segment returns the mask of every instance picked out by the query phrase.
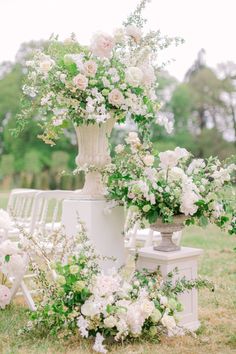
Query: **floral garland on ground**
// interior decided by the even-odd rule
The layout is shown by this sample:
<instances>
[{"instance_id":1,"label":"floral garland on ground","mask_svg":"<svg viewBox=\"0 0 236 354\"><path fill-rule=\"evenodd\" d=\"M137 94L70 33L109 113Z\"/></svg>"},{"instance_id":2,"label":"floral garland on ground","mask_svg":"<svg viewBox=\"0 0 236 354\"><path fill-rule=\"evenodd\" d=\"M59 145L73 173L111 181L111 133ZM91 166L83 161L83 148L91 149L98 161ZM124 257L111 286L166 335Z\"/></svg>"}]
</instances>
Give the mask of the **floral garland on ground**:
<instances>
[{"instance_id":1,"label":"floral garland on ground","mask_svg":"<svg viewBox=\"0 0 236 354\"><path fill-rule=\"evenodd\" d=\"M26 263L25 254L19 246L18 242L12 242L6 239L8 230L12 227L12 222L10 217L8 213L2 209L0 209L0 235L3 233L2 241L0 236L0 309L4 309L10 303L12 295L9 280L10 277L17 277L21 275L25 271L26 267Z\"/></svg>"},{"instance_id":2,"label":"floral garland on ground","mask_svg":"<svg viewBox=\"0 0 236 354\"><path fill-rule=\"evenodd\" d=\"M40 264L35 263L32 257L32 268L37 277L36 282L41 285L42 295L39 300L37 311L30 314L31 319L20 335L36 333L45 336L51 335L65 339L71 336L78 336L78 338L95 338L93 349L100 353L107 353L104 341L112 339L116 341L133 340L140 337L151 340L158 340L162 334L172 335L183 334L183 329L178 326L177 313L183 309L176 295L193 288L208 287L212 290L212 284L206 280L197 279L189 281L183 278L174 283L171 272L164 282L159 272L135 271L128 280L115 270L111 270L105 274L99 268L100 259L87 237L85 227L81 223L79 234L73 238L67 238L61 230L56 231L51 237L50 241L62 250L59 256L58 248L54 253L54 246L48 254L42 249L35 236L29 235L23 230L22 245L31 256L35 251L40 256Z\"/></svg>"},{"instance_id":3,"label":"floral garland on ground","mask_svg":"<svg viewBox=\"0 0 236 354\"><path fill-rule=\"evenodd\" d=\"M179 147L172 151L161 152L154 157L150 144L142 144L137 133L131 132L126 139L126 145L118 145L115 149L115 154L112 164L107 166L103 172L104 181L107 186L107 199L124 204L134 212L135 219L145 225L155 223L158 218L167 223L172 222L175 215L186 215L186 225L195 224L206 226L210 221L231 234L236 234L236 221L235 190L232 185L235 179L236 163L221 163L218 158L212 157L206 160L193 158L187 150Z\"/></svg>"},{"instance_id":4,"label":"floral garland on ground","mask_svg":"<svg viewBox=\"0 0 236 354\"><path fill-rule=\"evenodd\" d=\"M171 132L173 124L156 113L160 107L155 91L157 86L157 77L158 67L156 63L156 53L174 43L178 45L183 40L161 36L160 31L150 31L144 35L143 28L146 21L142 18L142 12L149 0L141 0L137 8L120 29L116 29L112 35L98 32L93 37L89 46L82 46L76 39L74 35L62 42L57 38L52 37L43 50L37 50L31 59L26 62L28 73L23 89L24 96L22 113L19 115L17 132L21 131L29 119L38 112L38 121L43 133L40 137L48 144L53 144L65 128L69 126L71 121L75 126L86 124L102 123L113 117L119 122L124 122L128 116L135 121L143 133L148 133L147 127L153 122L164 125L167 131Z\"/></svg>"}]
</instances>

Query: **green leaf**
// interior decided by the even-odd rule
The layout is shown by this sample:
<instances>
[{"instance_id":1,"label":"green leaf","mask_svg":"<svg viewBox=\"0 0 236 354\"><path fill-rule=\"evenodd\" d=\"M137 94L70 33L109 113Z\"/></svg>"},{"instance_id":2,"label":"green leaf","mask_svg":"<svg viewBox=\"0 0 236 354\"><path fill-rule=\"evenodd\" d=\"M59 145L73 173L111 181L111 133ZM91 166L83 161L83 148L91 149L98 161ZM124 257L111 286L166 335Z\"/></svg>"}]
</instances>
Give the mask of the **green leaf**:
<instances>
[{"instance_id":1,"label":"green leaf","mask_svg":"<svg viewBox=\"0 0 236 354\"><path fill-rule=\"evenodd\" d=\"M6 255L5 257L5 261L7 264L10 260L10 255Z\"/></svg>"}]
</instances>

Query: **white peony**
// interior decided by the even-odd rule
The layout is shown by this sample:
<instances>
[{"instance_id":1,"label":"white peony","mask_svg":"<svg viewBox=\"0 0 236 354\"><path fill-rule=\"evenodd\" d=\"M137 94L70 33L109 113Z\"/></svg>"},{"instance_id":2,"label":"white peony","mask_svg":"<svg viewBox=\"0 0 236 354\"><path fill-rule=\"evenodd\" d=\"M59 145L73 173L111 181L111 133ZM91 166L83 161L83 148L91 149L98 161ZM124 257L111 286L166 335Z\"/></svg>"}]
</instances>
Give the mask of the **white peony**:
<instances>
[{"instance_id":1,"label":"white peony","mask_svg":"<svg viewBox=\"0 0 236 354\"><path fill-rule=\"evenodd\" d=\"M111 56L112 50L115 44L115 42L113 38L110 35L102 33L98 33L94 35L92 39L90 48L91 48L92 53L96 56L103 58L110 58Z\"/></svg>"},{"instance_id":2,"label":"white peony","mask_svg":"<svg viewBox=\"0 0 236 354\"><path fill-rule=\"evenodd\" d=\"M95 61L91 60L90 60L86 62L85 62L83 66L83 71L86 76L93 77L96 75L97 69L97 65Z\"/></svg>"},{"instance_id":3,"label":"white peony","mask_svg":"<svg viewBox=\"0 0 236 354\"><path fill-rule=\"evenodd\" d=\"M137 67L130 67L126 69L125 76L126 81L132 86L136 87L140 85L142 83L143 77L143 73L141 69Z\"/></svg>"},{"instance_id":4,"label":"white peony","mask_svg":"<svg viewBox=\"0 0 236 354\"><path fill-rule=\"evenodd\" d=\"M81 309L81 313L86 317L93 317L99 314L100 312L100 308L99 304L96 303L91 300L87 300L82 306Z\"/></svg>"},{"instance_id":5,"label":"white peony","mask_svg":"<svg viewBox=\"0 0 236 354\"><path fill-rule=\"evenodd\" d=\"M45 75L47 75L49 71L50 71L55 64L55 61L49 57L45 57L44 59L39 62L39 72Z\"/></svg>"},{"instance_id":6,"label":"white peony","mask_svg":"<svg viewBox=\"0 0 236 354\"><path fill-rule=\"evenodd\" d=\"M110 104L116 107L118 107L122 105L124 101L124 97L122 93L119 89L114 89L109 93L108 98L108 100Z\"/></svg>"},{"instance_id":7,"label":"white peony","mask_svg":"<svg viewBox=\"0 0 236 354\"><path fill-rule=\"evenodd\" d=\"M150 167L151 166L152 166L155 160L154 156L149 154L147 156L146 154L143 158L143 161L145 165Z\"/></svg>"},{"instance_id":8,"label":"white peony","mask_svg":"<svg viewBox=\"0 0 236 354\"><path fill-rule=\"evenodd\" d=\"M9 230L11 227L11 219L9 215L5 210L1 209L0 210L0 229Z\"/></svg>"},{"instance_id":9,"label":"white peony","mask_svg":"<svg viewBox=\"0 0 236 354\"><path fill-rule=\"evenodd\" d=\"M1 285L0 283L0 308L3 309L10 303L11 296L11 292L9 288L4 285Z\"/></svg>"},{"instance_id":10,"label":"white peony","mask_svg":"<svg viewBox=\"0 0 236 354\"><path fill-rule=\"evenodd\" d=\"M126 34L132 38L135 42L135 43L139 43L140 42L142 37L142 33L141 29L134 25L128 25L126 28Z\"/></svg>"}]
</instances>

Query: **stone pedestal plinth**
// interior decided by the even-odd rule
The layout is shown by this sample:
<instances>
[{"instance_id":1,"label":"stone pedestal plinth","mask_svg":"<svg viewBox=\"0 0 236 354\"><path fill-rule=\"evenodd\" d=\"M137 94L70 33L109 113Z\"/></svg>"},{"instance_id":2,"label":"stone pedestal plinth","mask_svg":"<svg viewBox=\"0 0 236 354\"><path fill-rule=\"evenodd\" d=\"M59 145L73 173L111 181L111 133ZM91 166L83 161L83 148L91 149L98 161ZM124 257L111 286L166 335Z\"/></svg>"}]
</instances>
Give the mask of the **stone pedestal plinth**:
<instances>
[{"instance_id":1,"label":"stone pedestal plinth","mask_svg":"<svg viewBox=\"0 0 236 354\"><path fill-rule=\"evenodd\" d=\"M92 242L97 253L103 256L116 257L116 262L109 260L102 261L101 265L104 271L112 267L118 268L125 264L124 238L123 234L124 222L124 209L121 207L114 207L108 215L105 211L107 207L107 202L104 200L65 200L63 203L62 218L62 222L65 227L65 231L68 236L73 235L77 232L78 218L85 223L88 233L88 237Z\"/></svg>"},{"instance_id":2,"label":"stone pedestal plinth","mask_svg":"<svg viewBox=\"0 0 236 354\"><path fill-rule=\"evenodd\" d=\"M159 266L163 277L164 277L175 268L178 267L178 275L175 276L175 279L184 277L184 276L188 279L193 279L197 278L197 264L199 256L202 254L202 250L193 248L185 247L181 247L181 250L173 252L162 252L153 250L153 247L148 247L142 248L138 251L138 258L136 266L138 270L145 268L149 270L155 270ZM198 329L200 325L198 318L198 294L196 288L180 295L179 299L182 304L184 308L183 312L179 313L180 325L190 330L194 331Z\"/></svg>"}]
</instances>

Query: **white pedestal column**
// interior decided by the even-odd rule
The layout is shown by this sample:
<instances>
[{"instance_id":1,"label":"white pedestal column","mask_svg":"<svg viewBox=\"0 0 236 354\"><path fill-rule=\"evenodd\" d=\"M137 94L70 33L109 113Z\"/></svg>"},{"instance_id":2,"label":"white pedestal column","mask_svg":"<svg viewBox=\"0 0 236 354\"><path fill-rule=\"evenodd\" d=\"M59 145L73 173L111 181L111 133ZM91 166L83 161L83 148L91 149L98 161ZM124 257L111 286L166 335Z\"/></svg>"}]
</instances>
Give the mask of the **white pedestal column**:
<instances>
[{"instance_id":1,"label":"white pedestal column","mask_svg":"<svg viewBox=\"0 0 236 354\"><path fill-rule=\"evenodd\" d=\"M100 262L103 270L106 270L113 267L118 268L125 264L124 238L123 234L124 222L124 209L121 207L114 207L108 215L104 211L107 206L107 202L104 200L66 200L63 202L62 219L62 223L65 227L65 231L68 236L76 234L78 216L81 221L85 223L88 232L88 236L92 242L97 252L103 256L116 257L116 262L109 260Z\"/></svg>"},{"instance_id":2,"label":"white pedestal column","mask_svg":"<svg viewBox=\"0 0 236 354\"><path fill-rule=\"evenodd\" d=\"M202 254L202 250L198 249L185 247L181 247L181 250L174 252L166 252L154 251L152 247L147 247L145 248L141 248L138 252L138 259L136 265L138 270L145 268L149 270L155 270L159 266L163 277L164 277L175 268L178 267L178 274L175 279L181 278L184 276L188 279L193 279L197 278L197 265L198 257ZM179 300L183 305L184 309L183 312L179 313L180 325L190 330L194 331L198 329L200 325L198 318L198 294L196 289L192 290L184 293L179 296Z\"/></svg>"}]
</instances>

